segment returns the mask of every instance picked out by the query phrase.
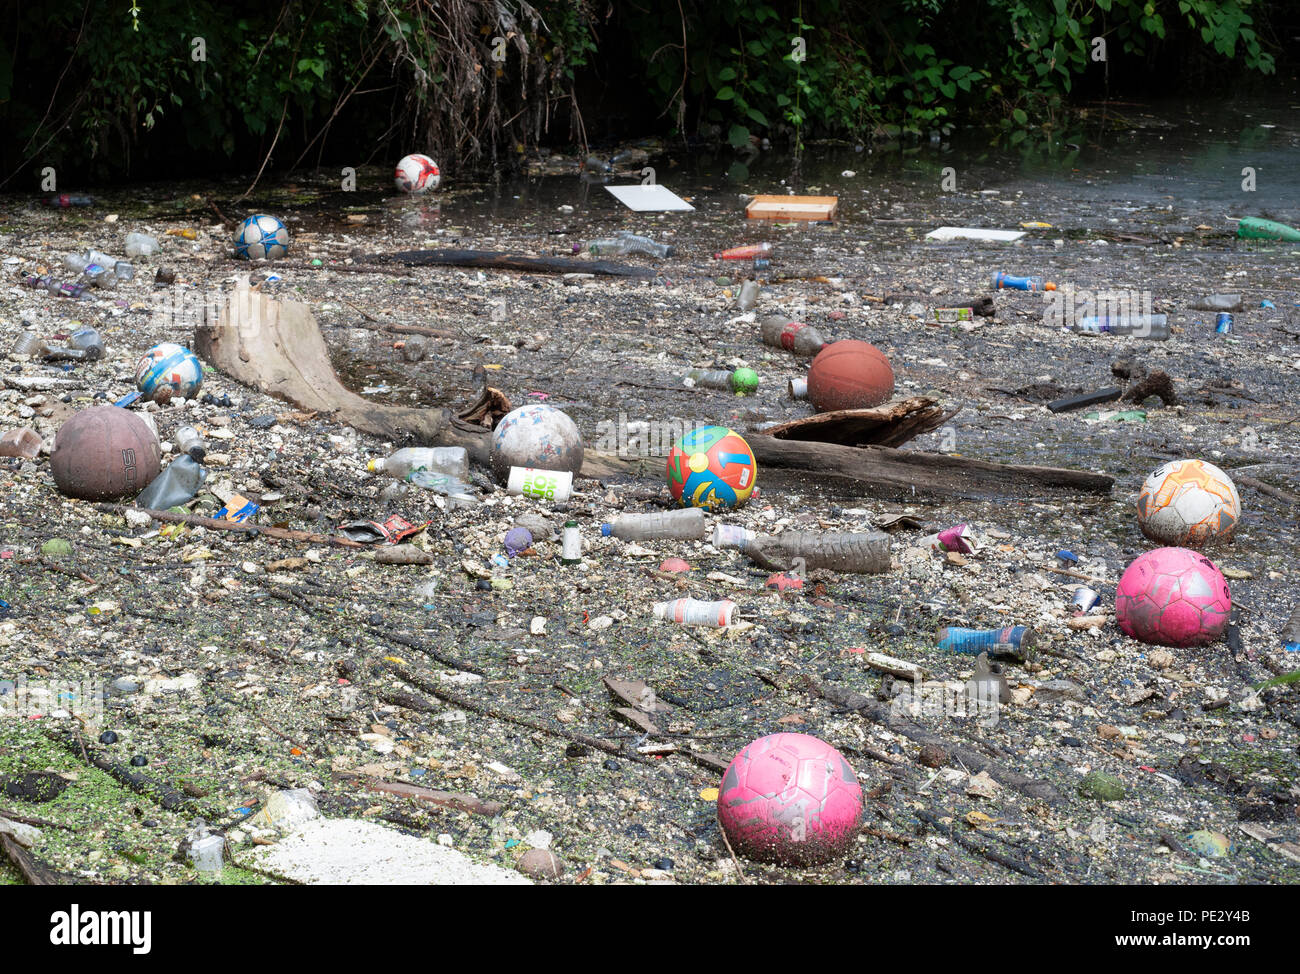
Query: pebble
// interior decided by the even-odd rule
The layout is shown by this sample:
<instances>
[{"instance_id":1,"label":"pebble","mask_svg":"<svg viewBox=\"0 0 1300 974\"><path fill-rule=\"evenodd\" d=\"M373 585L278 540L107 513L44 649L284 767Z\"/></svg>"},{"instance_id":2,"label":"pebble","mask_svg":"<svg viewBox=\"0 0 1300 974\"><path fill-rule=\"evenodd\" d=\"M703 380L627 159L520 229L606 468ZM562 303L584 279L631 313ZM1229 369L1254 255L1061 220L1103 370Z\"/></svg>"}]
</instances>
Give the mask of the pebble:
<instances>
[{"instance_id":1,"label":"pebble","mask_svg":"<svg viewBox=\"0 0 1300 974\"><path fill-rule=\"evenodd\" d=\"M533 879L550 880L558 879L566 871L564 862L547 849L533 848L524 853L518 861L517 868L520 873Z\"/></svg>"},{"instance_id":2,"label":"pebble","mask_svg":"<svg viewBox=\"0 0 1300 974\"><path fill-rule=\"evenodd\" d=\"M1090 798L1101 801L1115 801L1123 799L1126 793L1126 789L1120 779L1112 775L1097 771L1093 771L1084 777L1077 789L1079 796L1086 798Z\"/></svg>"}]
</instances>

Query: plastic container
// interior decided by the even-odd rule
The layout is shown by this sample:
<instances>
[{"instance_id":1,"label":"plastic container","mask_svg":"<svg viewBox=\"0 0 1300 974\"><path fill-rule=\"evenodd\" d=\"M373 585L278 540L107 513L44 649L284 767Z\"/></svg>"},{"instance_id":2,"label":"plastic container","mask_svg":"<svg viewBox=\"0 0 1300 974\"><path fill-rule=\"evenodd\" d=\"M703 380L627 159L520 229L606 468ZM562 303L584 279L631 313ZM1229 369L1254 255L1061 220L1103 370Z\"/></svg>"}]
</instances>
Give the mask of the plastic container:
<instances>
[{"instance_id":1,"label":"plastic container","mask_svg":"<svg viewBox=\"0 0 1300 974\"><path fill-rule=\"evenodd\" d=\"M388 457L371 460L367 465L367 470L407 481L413 472L426 471L456 477L463 481L469 481L469 463L467 450L462 447L414 447L399 449Z\"/></svg>"},{"instance_id":2,"label":"plastic container","mask_svg":"<svg viewBox=\"0 0 1300 974\"><path fill-rule=\"evenodd\" d=\"M1022 625L999 629L980 630L956 627L947 627L940 629L937 636L939 648L960 654L976 656L987 651L992 657L1025 661L1032 658L1036 639L1034 629Z\"/></svg>"},{"instance_id":3,"label":"plastic container","mask_svg":"<svg viewBox=\"0 0 1300 974\"><path fill-rule=\"evenodd\" d=\"M714 527L711 544L717 549L731 549L746 550L750 544L757 536L756 532L736 525L719 524Z\"/></svg>"},{"instance_id":4,"label":"plastic container","mask_svg":"<svg viewBox=\"0 0 1300 974\"><path fill-rule=\"evenodd\" d=\"M700 508L686 508L679 510L649 514L629 514L618 517L613 522L602 524L601 534L607 537L611 536L630 541L657 540L701 540L706 534L704 511Z\"/></svg>"},{"instance_id":5,"label":"plastic container","mask_svg":"<svg viewBox=\"0 0 1300 974\"><path fill-rule=\"evenodd\" d=\"M656 604L653 608L654 616L660 620L671 621L681 625L723 628L730 625L737 605L729 600L706 602L690 598L682 598Z\"/></svg>"},{"instance_id":6,"label":"plastic container","mask_svg":"<svg viewBox=\"0 0 1300 974\"><path fill-rule=\"evenodd\" d=\"M808 384L806 378L796 378L788 380L788 394L790 399L795 400L808 400Z\"/></svg>"},{"instance_id":7,"label":"plastic container","mask_svg":"<svg viewBox=\"0 0 1300 974\"><path fill-rule=\"evenodd\" d=\"M14 429L0 435L0 457L11 457L31 459L39 455L42 439L40 435L30 428Z\"/></svg>"},{"instance_id":8,"label":"plastic container","mask_svg":"<svg viewBox=\"0 0 1300 974\"><path fill-rule=\"evenodd\" d=\"M764 318L760 323L762 341L770 346L784 349L800 356L815 356L827 342L815 328L804 323L794 321L783 315L771 315Z\"/></svg>"},{"instance_id":9,"label":"plastic container","mask_svg":"<svg viewBox=\"0 0 1300 974\"><path fill-rule=\"evenodd\" d=\"M995 272L991 279L991 286L995 289L1013 289L1027 291L1033 291L1056 290L1056 284L1047 281L1041 276L1016 277L1002 272Z\"/></svg>"},{"instance_id":10,"label":"plastic container","mask_svg":"<svg viewBox=\"0 0 1300 974\"><path fill-rule=\"evenodd\" d=\"M643 254L658 258L670 257L675 253L672 246L658 243L646 237L628 234L630 235L592 240L581 246L575 244L574 253L585 252L595 256L621 256L629 254Z\"/></svg>"},{"instance_id":11,"label":"plastic container","mask_svg":"<svg viewBox=\"0 0 1300 974\"><path fill-rule=\"evenodd\" d=\"M157 239L146 234L135 232L127 234L125 240L125 251L128 257L150 256L160 251L160 245Z\"/></svg>"},{"instance_id":12,"label":"plastic container","mask_svg":"<svg viewBox=\"0 0 1300 974\"><path fill-rule=\"evenodd\" d=\"M560 503L567 502L572 495L573 474L569 471L557 471L511 466L507 482L507 490L509 494Z\"/></svg>"},{"instance_id":13,"label":"plastic container","mask_svg":"<svg viewBox=\"0 0 1300 974\"><path fill-rule=\"evenodd\" d=\"M210 874L220 874L224 865L224 856L225 840L223 836L209 835L191 843L189 853L194 867L198 872Z\"/></svg>"},{"instance_id":14,"label":"plastic container","mask_svg":"<svg viewBox=\"0 0 1300 974\"><path fill-rule=\"evenodd\" d=\"M758 283L752 279L744 282L741 286L737 302L738 308L743 312L747 312L751 310L756 306L760 291L760 287Z\"/></svg>"},{"instance_id":15,"label":"plastic container","mask_svg":"<svg viewBox=\"0 0 1300 974\"><path fill-rule=\"evenodd\" d=\"M135 501L136 506L144 509L164 511L192 500L207 476L207 471L187 453L173 460L162 473L139 494Z\"/></svg>"},{"instance_id":16,"label":"plastic container","mask_svg":"<svg viewBox=\"0 0 1300 974\"><path fill-rule=\"evenodd\" d=\"M1154 340L1166 340L1171 336L1166 314L1134 314L1111 316L1085 316L1078 319L1071 330L1083 333L1126 335Z\"/></svg>"},{"instance_id":17,"label":"plastic container","mask_svg":"<svg viewBox=\"0 0 1300 974\"><path fill-rule=\"evenodd\" d=\"M779 535L761 535L748 544L746 553L761 566L770 570L789 571L792 567L801 573L817 569L825 569L841 573L872 574L887 572L890 566L890 537L883 532L874 530L866 532L830 532L786 531Z\"/></svg>"}]
</instances>

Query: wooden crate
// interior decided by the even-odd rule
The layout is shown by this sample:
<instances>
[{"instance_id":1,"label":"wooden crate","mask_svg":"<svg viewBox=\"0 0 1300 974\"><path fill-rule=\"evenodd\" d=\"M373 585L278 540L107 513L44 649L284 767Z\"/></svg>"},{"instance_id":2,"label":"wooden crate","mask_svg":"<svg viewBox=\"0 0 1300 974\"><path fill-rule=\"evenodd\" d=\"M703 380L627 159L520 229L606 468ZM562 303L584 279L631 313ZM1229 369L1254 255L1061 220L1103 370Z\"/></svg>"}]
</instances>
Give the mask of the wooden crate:
<instances>
[{"instance_id":1,"label":"wooden crate","mask_svg":"<svg viewBox=\"0 0 1300 974\"><path fill-rule=\"evenodd\" d=\"M754 219L819 221L834 219L839 198L832 196L795 196L761 195L753 198L747 208L747 218Z\"/></svg>"}]
</instances>

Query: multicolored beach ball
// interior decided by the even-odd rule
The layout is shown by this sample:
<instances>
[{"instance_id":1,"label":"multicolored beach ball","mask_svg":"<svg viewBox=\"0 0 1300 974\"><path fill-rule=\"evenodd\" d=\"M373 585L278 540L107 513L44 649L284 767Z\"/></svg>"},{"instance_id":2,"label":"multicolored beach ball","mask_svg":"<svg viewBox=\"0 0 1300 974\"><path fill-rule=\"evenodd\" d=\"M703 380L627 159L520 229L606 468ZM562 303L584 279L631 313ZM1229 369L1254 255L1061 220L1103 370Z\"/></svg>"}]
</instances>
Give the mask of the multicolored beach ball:
<instances>
[{"instance_id":1,"label":"multicolored beach ball","mask_svg":"<svg viewBox=\"0 0 1300 974\"><path fill-rule=\"evenodd\" d=\"M757 466L753 451L743 437L729 428L718 426L697 428L683 436L669 453L667 464L668 484L672 497L684 506L706 507L711 509L740 507L750 498L756 482Z\"/></svg>"}]
</instances>

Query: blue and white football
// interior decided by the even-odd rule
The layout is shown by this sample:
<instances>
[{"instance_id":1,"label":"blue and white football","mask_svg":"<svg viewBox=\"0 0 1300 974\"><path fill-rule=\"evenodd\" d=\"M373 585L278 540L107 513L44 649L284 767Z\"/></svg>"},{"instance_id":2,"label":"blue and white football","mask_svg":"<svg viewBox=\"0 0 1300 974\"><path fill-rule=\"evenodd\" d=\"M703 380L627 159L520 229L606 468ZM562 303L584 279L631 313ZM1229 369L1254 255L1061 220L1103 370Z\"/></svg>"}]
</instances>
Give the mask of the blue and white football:
<instances>
[{"instance_id":1,"label":"blue and white football","mask_svg":"<svg viewBox=\"0 0 1300 974\"><path fill-rule=\"evenodd\" d=\"M286 256L289 242L289 235L287 229L279 219L271 215L260 214L247 217L237 232L234 239L236 256L243 259L274 259Z\"/></svg>"}]
</instances>

